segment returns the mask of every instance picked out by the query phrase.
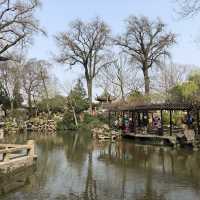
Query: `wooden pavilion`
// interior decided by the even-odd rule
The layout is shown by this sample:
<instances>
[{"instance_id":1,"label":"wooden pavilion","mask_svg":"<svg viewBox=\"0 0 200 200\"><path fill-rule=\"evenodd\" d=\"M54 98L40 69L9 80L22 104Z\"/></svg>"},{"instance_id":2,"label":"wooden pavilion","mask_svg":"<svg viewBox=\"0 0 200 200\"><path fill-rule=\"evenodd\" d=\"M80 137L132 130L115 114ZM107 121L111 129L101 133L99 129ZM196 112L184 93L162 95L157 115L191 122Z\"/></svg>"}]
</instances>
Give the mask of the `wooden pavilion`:
<instances>
[{"instance_id":1,"label":"wooden pavilion","mask_svg":"<svg viewBox=\"0 0 200 200\"><path fill-rule=\"evenodd\" d=\"M172 136L174 130L173 127L173 120L172 122L174 112L177 111L182 111L186 113L187 115L187 119L192 115L194 119L193 124L195 124L195 126L191 127L195 130L195 134L200 134L199 114L200 106L200 105L194 104L189 104L175 103L177 104L171 103L165 103L161 104L151 104L132 106L121 106L112 106L107 107L108 111L109 124L111 127L111 118L114 113L114 117L118 117L118 115L121 115L123 119L127 114L130 120L131 117L131 121L133 125L133 133L136 134L138 126L140 126L144 118L145 115L147 117L146 121L149 122L149 114L155 112L160 113L160 119L161 125L160 129L161 135L164 135L165 131L163 124L163 112L168 112L169 114L169 135Z\"/></svg>"},{"instance_id":2,"label":"wooden pavilion","mask_svg":"<svg viewBox=\"0 0 200 200\"><path fill-rule=\"evenodd\" d=\"M100 96L97 96L95 100L99 102L101 106L102 105L107 104L111 104L113 100L114 102L115 98L110 95L106 96L102 96L104 95Z\"/></svg>"}]
</instances>

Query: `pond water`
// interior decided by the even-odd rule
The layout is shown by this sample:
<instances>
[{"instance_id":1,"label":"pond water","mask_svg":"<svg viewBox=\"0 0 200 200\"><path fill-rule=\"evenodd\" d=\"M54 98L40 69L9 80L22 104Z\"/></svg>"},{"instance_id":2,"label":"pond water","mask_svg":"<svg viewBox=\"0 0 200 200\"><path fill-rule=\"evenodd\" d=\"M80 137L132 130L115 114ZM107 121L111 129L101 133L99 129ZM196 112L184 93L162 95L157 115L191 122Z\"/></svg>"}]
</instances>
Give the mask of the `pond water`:
<instances>
[{"instance_id":1,"label":"pond water","mask_svg":"<svg viewBox=\"0 0 200 200\"><path fill-rule=\"evenodd\" d=\"M4 195L0 196L0 200L42 200L46 199L53 200L80 200L126 200L200 200L200 152L194 152L182 149L177 150L155 146L146 146L135 144L130 140L126 140L114 143L101 143L94 141L88 136L82 133L77 134L73 133L54 136L32 136L22 135L17 138L9 138L9 142L18 143L22 143L28 139L34 138L36 141L38 158L36 171L30 173L22 172L17 178L12 190L6 189L5 188L11 186L11 182L4 185Z\"/></svg>"}]
</instances>

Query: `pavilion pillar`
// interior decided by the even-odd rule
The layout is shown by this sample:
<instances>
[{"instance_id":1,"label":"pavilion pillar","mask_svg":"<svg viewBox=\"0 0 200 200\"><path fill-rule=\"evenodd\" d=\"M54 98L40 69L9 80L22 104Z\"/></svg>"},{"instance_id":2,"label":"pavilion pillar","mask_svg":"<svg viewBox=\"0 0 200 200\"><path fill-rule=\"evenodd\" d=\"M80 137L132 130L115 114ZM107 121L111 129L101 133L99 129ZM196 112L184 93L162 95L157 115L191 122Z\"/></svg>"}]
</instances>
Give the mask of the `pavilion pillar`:
<instances>
[{"instance_id":1,"label":"pavilion pillar","mask_svg":"<svg viewBox=\"0 0 200 200\"><path fill-rule=\"evenodd\" d=\"M161 122L161 130L163 136L163 110L161 108L160 112Z\"/></svg>"},{"instance_id":2,"label":"pavilion pillar","mask_svg":"<svg viewBox=\"0 0 200 200\"><path fill-rule=\"evenodd\" d=\"M133 119L134 131L135 135L136 133L136 128L137 124L136 117L136 113L134 111L133 115Z\"/></svg>"},{"instance_id":3,"label":"pavilion pillar","mask_svg":"<svg viewBox=\"0 0 200 200\"><path fill-rule=\"evenodd\" d=\"M170 136L172 136L172 110L170 110Z\"/></svg>"},{"instance_id":4,"label":"pavilion pillar","mask_svg":"<svg viewBox=\"0 0 200 200\"><path fill-rule=\"evenodd\" d=\"M123 110L122 115L122 129L125 128L125 112Z\"/></svg>"},{"instance_id":5,"label":"pavilion pillar","mask_svg":"<svg viewBox=\"0 0 200 200\"><path fill-rule=\"evenodd\" d=\"M134 115L132 110L131 114L131 118L133 124L134 122Z\"/></svg>"},{"instance_id":6,"label":"pavilion pillar","mask_svg":"<svg viewBox=\"0 0 200 200\"><path fill-rule=\"evenodd\" d=\"M138 111L137 115L138 113L138 127L142 126L141 125L140 113Z\"/></svg>"},{"instance_id":7,"label":"pavilion pillar","mask_svg":"<svg viewBox=\"0 0 200 200\"><path fill-rule=\"evenodd\" d=\"M189 111L187 109L187 123L188 125L189 115Z\"/></svg>"},{"instance_id":8,"label":"pavilion pillar","mask_svg":"<svg viewBox=\"0 0 200 200\"><path fill-rule=\"evenodd\" d=\"M147 111L146 113L147 117L146 115L147 119L146 118L147 122L146 120L147 125L147 131L149 131L149 112Z\"/></svg>"},{"instance_id":9,"label":"pavilion pillar","mask_svg":"<svg viewBox=\"0 0 200 200\"><path fill-rule=\"evenodd\" d=\"M197 134L199 135L200 134L200 130L199 117L199 110L197 110Z\"/></svg>"},{"instance_id":10,"label":"pavilion pillar","mask_svg":"<svg viewBox=\"0 0 200 200\"><path fill-rule=\"evenodd\" d=\"M187 125L189 129L190 127L189 121L190 115L189 110L187 110Z\"/></svg>"}]
</instances>

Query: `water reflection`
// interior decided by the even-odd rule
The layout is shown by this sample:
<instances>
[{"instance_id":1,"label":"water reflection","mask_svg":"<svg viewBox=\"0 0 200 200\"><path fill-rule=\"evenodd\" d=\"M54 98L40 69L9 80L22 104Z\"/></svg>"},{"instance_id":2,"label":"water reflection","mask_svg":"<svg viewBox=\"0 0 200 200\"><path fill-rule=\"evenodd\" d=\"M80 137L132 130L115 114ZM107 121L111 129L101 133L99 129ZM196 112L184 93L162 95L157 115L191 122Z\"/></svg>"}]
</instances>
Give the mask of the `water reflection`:
<instances>
[{"instance_id":1,"label":"water reflection","mask_svg":"<svg viewBox=\"0 0 200 200\"><path fill-rule=\"evenodd\" d=\"M177 150L169 148L150 146L136 145L131 141L124 141L116 143L101 143L97 141L92 141L87 134L79 133L70 133L56 136L21 135L17 138L7 138L4 140L20 143L28 139L36 138L38 156L37 171L29 177L29 181L13 192L4 192L8 193L0 198L4 200L22 199L70 199L85 200L118 199L123 200L127 199L146 200L156 200L177 199L186 200L191 199L195 200L199 199L200 183L200 175L198 171L200 164L200 156L198 152L191 152L183 149Z\"/></svg>"},{"instance_id":2,"label":"water reflection","mask_svg":"<svg viewBox=\"0 0 200 200\"><path fill-rule=\"evenodd\" d=\"M20 188L26 185L31 185L32 183L33 177L32 177L35 171L35 166L34 166L26 169L27 170L19 171L19 172L15 174L5 175L3 176L2 174L0 177L0 195L3 195L16 190L18 188Z\"/></svg>"}]
</instances>

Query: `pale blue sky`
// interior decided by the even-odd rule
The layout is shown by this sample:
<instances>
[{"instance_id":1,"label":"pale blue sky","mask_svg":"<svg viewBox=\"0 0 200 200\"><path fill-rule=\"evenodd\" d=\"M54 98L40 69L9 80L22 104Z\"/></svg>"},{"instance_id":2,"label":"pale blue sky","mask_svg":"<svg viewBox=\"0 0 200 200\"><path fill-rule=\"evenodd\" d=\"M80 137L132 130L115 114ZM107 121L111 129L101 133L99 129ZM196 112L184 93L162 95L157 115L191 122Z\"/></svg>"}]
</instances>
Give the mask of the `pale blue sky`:
<instances>
[{"instance_id":1,"label":"pale blue sky","mask_svg":"<svg viewBox=\"0 0 200 200\"><path fill-rule=\"evenodd\" d=\"M43 59L52 60L52 56L51 53L55 53L57 49L55 43L53 36L57 33L68 29L68 24L73 20L77 18L85 20L90 20L96 16L100 16L111 26L114 35L121 33L124 29L124 20L130 15L136 15L138 16L143 15L153 19L160 17L164 23L168 24L168 29L178 35L178 42L172 50L173 60L178 63L200 65L200 45L198 46L195 42L200 36L200 16L190 19L178 20L178 19L174 11L175 6L174 1L176 0L42 0L43 7L37 12L37 16L41 24L45 28L48 33L48 37L46 38L42 36L35 36L34 44L29 51L29 57L35 57L39 59ZM75 72L65 71L64 67L54 64L55 68L54 72L60 80L71 80L76 77Z\"/></svg>"}]
</instances>

